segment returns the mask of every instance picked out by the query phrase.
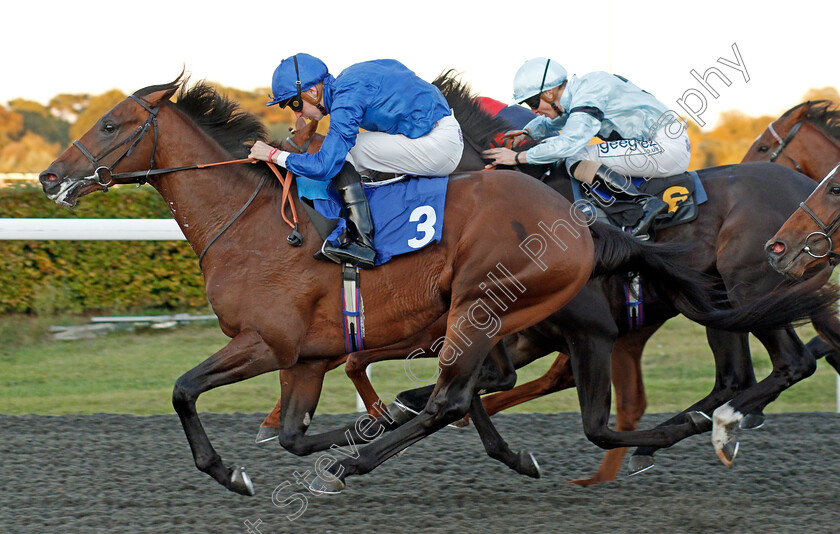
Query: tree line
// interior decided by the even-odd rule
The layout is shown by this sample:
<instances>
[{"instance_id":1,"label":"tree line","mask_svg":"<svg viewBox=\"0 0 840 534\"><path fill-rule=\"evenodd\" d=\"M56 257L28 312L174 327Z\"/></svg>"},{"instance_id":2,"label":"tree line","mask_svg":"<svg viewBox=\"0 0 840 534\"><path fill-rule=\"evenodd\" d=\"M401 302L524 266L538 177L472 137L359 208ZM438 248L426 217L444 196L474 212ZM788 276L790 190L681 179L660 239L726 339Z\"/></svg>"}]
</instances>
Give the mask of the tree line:
<instances>
[{"instance_id":1,"label":"tree line","mask_svg":"<svg viewBox=\"0 0 840 534\"><path fill-rule=\"evenodd\" d=\"M106 112L126 97L120 90L112 90L100 95L76 94L60 94L49 101L47 105L24 99L15 99L0 107L0 173L21 172L41 172L75 139L79 139ZM738 163L752 143L776 117L770 116L751 117L739 111L724 112L717 127L701 129L690 120L688 130L692 148L690 170L719 165ZM291 110L264 106L270 89L264 88L248 91L213 84L221 93L238 102L246 110L258 116L267 127L270 139L283 140L295 119ZM840 104L840 93L833 87L808 90L801 101L827 99ZM323 123L318 129L324 133L329 126ZM786 107L792 107L800 102L791 102Z\"/></svg>"}]
</instances>

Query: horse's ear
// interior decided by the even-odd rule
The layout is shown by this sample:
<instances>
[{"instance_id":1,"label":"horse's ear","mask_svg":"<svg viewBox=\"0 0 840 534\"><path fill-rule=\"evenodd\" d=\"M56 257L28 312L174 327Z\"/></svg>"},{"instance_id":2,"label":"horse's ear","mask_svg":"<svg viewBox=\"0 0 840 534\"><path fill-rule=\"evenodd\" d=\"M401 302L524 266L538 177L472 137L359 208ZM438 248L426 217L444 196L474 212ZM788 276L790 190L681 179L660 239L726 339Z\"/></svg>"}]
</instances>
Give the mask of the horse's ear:
<instances>
[{"instance_id":1,"label":"horse's ear","mask_svg":"<svg viewBox=\"0 0 840 534\"><path fill-rule=\"evenodd\" d=\"M189 76L185 74L185 67L175 80L167 84L147 88L153 90L143 97L148 104L153 107L157 107L170 100L175 93L188 82Z\"/></svg>"},{"instance_id":2,"label":"horse's ear","mask_svg":"<svg viewBox=\"0 0 840 534\"><path fill-rule=\"evenodd\" d=\"M143 97L144 100L152 107L156 107L170 100L173 95L178 91L178 86L166 89L153 92Z\"/></svg>"}]
</instances>

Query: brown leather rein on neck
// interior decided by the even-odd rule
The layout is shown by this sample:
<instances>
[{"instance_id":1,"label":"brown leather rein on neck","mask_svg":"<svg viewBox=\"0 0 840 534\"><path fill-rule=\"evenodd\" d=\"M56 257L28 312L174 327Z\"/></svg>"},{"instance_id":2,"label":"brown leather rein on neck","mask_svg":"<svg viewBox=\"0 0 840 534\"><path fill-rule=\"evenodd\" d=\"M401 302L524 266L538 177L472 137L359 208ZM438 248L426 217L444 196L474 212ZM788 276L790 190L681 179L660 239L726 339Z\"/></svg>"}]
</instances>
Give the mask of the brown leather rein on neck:
<instances>
[{"instance_id":1,"label":"brown leather rein on neck","mask_svg":"<svg viewBox=\"0 0 840 534\"><path fill-rule=\"evenodd\" d=\"M287 171L285 180L276 165L272 162L266 162L281 184L283 189L281 204L281 214L285 222L293 229L286 241L292 246L299 247L304 240L299 232L299 222L294 201L289 194L293 177L291 171ZM199 266L200 268L204 257L209 249L216 240L223 235L246 210L256 197L267 179L263 176L254 192L245 204L233 217L207 244L199 257ZM241 163L252 163L260 160L250 158L226 161L195 166L199 169L223 165ZM290 205L292 216L292 222L287 217L285 211L286 203Z\"/></svg>"}]
</instances>

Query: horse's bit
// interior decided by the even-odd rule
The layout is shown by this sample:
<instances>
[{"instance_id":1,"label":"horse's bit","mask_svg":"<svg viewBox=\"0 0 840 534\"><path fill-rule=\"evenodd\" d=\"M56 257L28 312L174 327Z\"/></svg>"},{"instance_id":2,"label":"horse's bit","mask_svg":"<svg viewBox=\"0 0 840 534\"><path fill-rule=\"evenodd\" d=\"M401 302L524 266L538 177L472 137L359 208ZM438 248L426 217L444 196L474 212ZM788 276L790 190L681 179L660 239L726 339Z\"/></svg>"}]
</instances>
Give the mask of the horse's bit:
<instances>
[{"instance_id":1,"label":"horse's bit","mask_svg":"<svg viewBox=\"0 0 840 534\"><path fill-rule=\"evenodd\" d=\"M831 265L837 265L840 261L840 254L833 251L833 243L831 237L840 227L840 212L833 218L830 223L826 224L802 201L799 206L817 225L821 231L813 232L806 236L802 251L814 258L821 258L828 257ZM822 236L828 243L828 250L823 254L816 254L807 243L812 236ZM840 165L839 165L827 175L826 179L833 175Z\"/></svg>"},{"instance_id":2,"label":"horse's bit","mask_svg":"<svg viewBox=\"0 0 840 534\"><path fill-rule=\"evenodd\" d=\"M771 154L769 162L774 162L782 154L784 149L792 140L802 125L804 119L794 124L783 140L774 130L772 122L768 127L768 129L775 139L779 142L779 146ZM802 174L802 169L798 162L787 154L784 155L793 162L795 169Z\"/></svg>"}]
</instances>

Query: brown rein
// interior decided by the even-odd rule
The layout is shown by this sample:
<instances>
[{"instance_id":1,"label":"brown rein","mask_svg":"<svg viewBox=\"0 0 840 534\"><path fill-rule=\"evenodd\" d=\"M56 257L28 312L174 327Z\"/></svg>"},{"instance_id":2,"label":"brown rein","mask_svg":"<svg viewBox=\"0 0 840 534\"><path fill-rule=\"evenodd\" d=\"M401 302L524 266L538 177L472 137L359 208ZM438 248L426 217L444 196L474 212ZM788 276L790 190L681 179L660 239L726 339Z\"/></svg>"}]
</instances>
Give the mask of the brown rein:
<instances>
[{"instance_id":1,"label":"brown rein","mask_svg":"<svg viewBox=\"0 0 840 534\"><path fill-rule=\"evenodd\" d=\"M281 214L285 222L292 228L292 233L286 238L290 245L296 247L302 245L302 237L298 230L299 222L294 201L290 194L291 185L293 177L292 171L287 171L285 180L273 162L266 162L281 184L283 189L281 204ZM255 199L265 182L265 176L263 176L254 192L245 204L233 217L208 243L199 256L199 267L201 267L204 257L211 246L244 212ZM196 165L195 169L201 169L224 165L244 163L253 163L259 161L253 158L244 158L246 159L233 160ZM290 221L285 212L285 207L288 202L292 213L292 220Z\"/></svg>"},{"instance_id":2,"label":"brown rein","mask_svg":"<svg viewBox=\"0 0 840 534\"><path fill-rule=\"evenodd\" d=\"M266 162L283 187L281 214L284 220L291 228L296 229L299 224L296 208L294 201L289 194L291 182L293 176L291 171L287 171L285 180L274 162ZM196 169L201 169L231 164L248 163L253 163L259 161L253 158L247 158L243 159L233 160L204 164L196 165ZM292 214L292 221L286 215L285 210L287 202L290 207Z\"/></svg>"}]
</instances>

